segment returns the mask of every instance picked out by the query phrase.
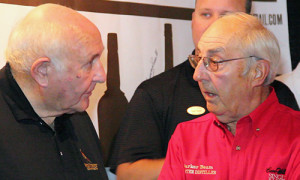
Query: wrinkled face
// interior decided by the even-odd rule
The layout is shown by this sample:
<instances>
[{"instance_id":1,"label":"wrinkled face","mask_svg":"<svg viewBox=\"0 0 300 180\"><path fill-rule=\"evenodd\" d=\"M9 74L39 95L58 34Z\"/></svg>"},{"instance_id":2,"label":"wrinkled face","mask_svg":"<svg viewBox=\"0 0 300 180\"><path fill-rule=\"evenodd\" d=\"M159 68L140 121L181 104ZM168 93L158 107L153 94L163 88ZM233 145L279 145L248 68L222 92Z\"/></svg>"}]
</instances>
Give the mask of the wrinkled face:
<instances>
[{"instance_id":1,"label":"wrinkled face","mask_svg":"<svg viewBox=\"0 0 300 180\"><path fill-rule=\"evenodd\" d=\"M248 112L248 108L251 97L251 81L248 75L249 74L243 75L248 58L234 61L223 62L219 64L219 69L215 72L208 71L204 66L203 61L201 60L195 70L194 76L194 80L198 81L202 93L207 103L208 110L216 115L221 122L226 123L230 123L232 119L239 118ZM246 57L239 51L238 44L230 43L230 39L234 34L234 27L225 26L227 23L215 23L204 33L198 44L199 52L199 56L208 57L215 57L222 60L242 57Z\"/></svg>"},{"instance_id":2,"label":"wrinkled face","mask_svg":"<svg viewBox=\"0 0 300 180\"><path fill-rule=\"evenodd\" d=\"M50 89L49 91L52 95L53 100L51 104L54 105L57 111L62 111L65 113L69 113L80 112L86 110L89 104L89 98L97 83L103 83L106 79L106 75L104 71L103 67L100 61L100 57L104 48L102 42L100 34L96 29L91 35L92 38L85 42L79 44L75 42L69 50L68 58L64 62L65 66L62 70L58 70L53 72L50 80Z\"/></svg>"},{"instance_id":3,"label":"wrinkled face","mask_svg":"<svg viewBox=\"0 0 300 180\"><path fill-rule=\"evenodd\" d=\"M223 15L229 12L244 12L246 11L245 6L246 0L197 0L196 6L192 16L192 29L193 41L196 49L199 41L202 35L207 28L217 19Z\"/></svg>"}]
</instances>

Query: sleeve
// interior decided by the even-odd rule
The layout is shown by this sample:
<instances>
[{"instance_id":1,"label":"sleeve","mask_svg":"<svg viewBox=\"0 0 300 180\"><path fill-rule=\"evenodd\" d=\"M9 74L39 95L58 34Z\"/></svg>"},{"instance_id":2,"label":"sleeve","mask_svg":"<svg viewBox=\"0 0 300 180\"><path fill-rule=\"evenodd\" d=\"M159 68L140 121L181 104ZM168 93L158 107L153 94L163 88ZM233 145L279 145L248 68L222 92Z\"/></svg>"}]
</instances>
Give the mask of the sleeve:
<instances>
[{"instance_id":1,"label":"sleeve","mask_svg":"<svg viewBox=\"0 0 300 180\"><path fill-rule=\"evenodd\" d=\"M113 147L112 155L109 162L110 170L114 173L117 166L122 163L130 162L134 162L141 159L154 159L163 158L161 141L160 128L157 123L161 123L157 110L157 105L155 105L153 99L154 97L149 95L144 89L140 86L136 91L128 105L125 115L123 119Z\"/></svg>"},{"instance_id":2,"label":"sleeve","mask_svg":"<svg viewBox=\"0 0 300 180\"><path fill-rule=\"evenodd\" d=\"M291 180L299 180L300 178L300 146L299 144L300 140L298 140L295 146L296 147L294 152L291 156L290 158L290 162L287 168L286 175L286 179Z\"/></svg>"},{"instance_id":3,"label":"sleeve","mask_svg":"<svg viewBox=\"0 0 300 180\"><path fill-rule=\"evenodd\" d=\"M184 167L182 151L182 141L180 135L180 128L178 125L177 127L169 142L167 154L163 167L159 176L158 180L171 180L169 179L184 180L185 178Z\"/></svg>"},{"instance_id":4,"label":"sleeve","mask_svg":"<svg viewBox=\"0 0 300 180\"><path fill-rule=\"evenodd\" d=\"M299 112L299 107L297 103L296 99L292 91L283 83L279 81L275 80L274 81L271 85L275 90L277 96L280 104L283 104L295 110L298 110Z\"/></svg>"}]
</instances>

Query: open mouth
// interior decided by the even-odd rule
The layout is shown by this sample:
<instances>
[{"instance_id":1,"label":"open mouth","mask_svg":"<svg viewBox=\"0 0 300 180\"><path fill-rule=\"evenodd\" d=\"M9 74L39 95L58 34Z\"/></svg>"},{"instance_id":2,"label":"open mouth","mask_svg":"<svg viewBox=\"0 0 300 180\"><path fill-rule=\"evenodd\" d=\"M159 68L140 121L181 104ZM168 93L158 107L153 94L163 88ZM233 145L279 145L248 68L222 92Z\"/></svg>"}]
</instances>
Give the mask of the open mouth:
<instances>
[{"instance_id":1,"label":"open mouth","mask_svg":"<svg viewBox=\"0 0 300 180\"><path fill-rule=\"evenodd\" d=\"M213 93L208 93L208 96L212 97L217 95Z\"/></svg>"},{"instance_id":2,"label":"open mouth","mask_svg":"<svg viewBox=\"0 0 300 180\"><path fill-rule=\"evenodd\" d=\"M209 98L212 98L218 96L214 93L210 92L204 92L204 95Z\"/></svg>"}]
</instances>

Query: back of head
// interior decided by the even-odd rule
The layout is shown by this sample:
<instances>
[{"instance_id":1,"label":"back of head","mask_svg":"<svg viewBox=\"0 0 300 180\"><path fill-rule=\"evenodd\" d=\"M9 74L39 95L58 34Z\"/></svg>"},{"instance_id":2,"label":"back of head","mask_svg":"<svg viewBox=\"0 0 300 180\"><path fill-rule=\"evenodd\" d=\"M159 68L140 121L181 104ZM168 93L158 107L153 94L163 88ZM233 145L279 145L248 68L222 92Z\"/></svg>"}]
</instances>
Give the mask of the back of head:
<instances>
[{"instance_id":1,"label":"back of head","mask_svg":"<svg viewBox=\"0 0 300 180\"><path fill-rule=\"evenodd\" d=\"M30 11L25 18L21 20L13 30L10 35L6 51L6 59L15 74L30 74L30 68L35 59L42 57L48 57L57 68L63 67L61 63L62 60L67 58L71 47L74 49L74 44L78 44L80 47L80 42L84 41L88 38L92 38L88 36L90 28L83 28L86 26L92 26L92 28L97 29L89 20L77 12L69 8L60 5L52 4L45 4L37 7Z\"/></svg>"},{"instance_id":2,"label":"back of head","mask_svg":"<svg viewBox=\"0 0 300 180\"><path fill-rule=\"evenodd\" d=\"M228 47L232 47L231 50L236 50L242 52L245 57L249 56L253 56L269 61L270 65L270 71L264 83L266 85L270 84L274 80L277 70L280 58L280 51L279 44L276 38L273 33L266 29L256 17L240 12L235 13L231 13L219 19L216 23L219 21L224 24L232 31L228 46ZM254 58L248 61L248 69L253 62L258 60Z\"/></svg>"}]
</instances>

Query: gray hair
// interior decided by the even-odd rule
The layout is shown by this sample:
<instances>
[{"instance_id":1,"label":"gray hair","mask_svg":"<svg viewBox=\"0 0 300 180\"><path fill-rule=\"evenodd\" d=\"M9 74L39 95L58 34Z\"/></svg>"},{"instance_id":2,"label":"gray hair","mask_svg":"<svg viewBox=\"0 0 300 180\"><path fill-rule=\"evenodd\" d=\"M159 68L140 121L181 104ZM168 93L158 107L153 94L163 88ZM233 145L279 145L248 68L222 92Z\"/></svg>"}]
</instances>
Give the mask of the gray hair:
<instances>
[{"instance_id":1,"label":"gray hair","mask_svg":"<svg viewBox=\"0 0 300 180\"><path fill-rule=\"evenodd\" d=\"M42 57L46 57L50 58L54 65L59 66L58 59L63 53L59 51L63 51L64 47L63 42L61 37L62 33L58 27L57 29L57 24L51 23L34 24L26 22L21 22L14 28L10 35L5 53L7 62L9 63L13 70L18 72L29 73L31 68L32 63L38 58Z\"/></svg>"},{"instance_id":2,"label":"gray hair","mask_svg":"<svg viewBox=\"0 0 300 180\"><path fill-rule=\"evenodd\" d=\"M229 46L237 46L237 49L241 51L245 56L254 56L259 58L253 58L247 62L247 66L245 71L247 72L255 61L259 59L263 59L269 61L270 65L270 72L265 80L264 85L270 84L275 78L280 58L280 49L279 44L276 38L273 33L266 29L256 17L243 13L239 12L237 13L231 13L221 18L222 19L227 19L232 23L234 23L238 27L234 35L231 37Z\"/></svg>"}]
</instances>

